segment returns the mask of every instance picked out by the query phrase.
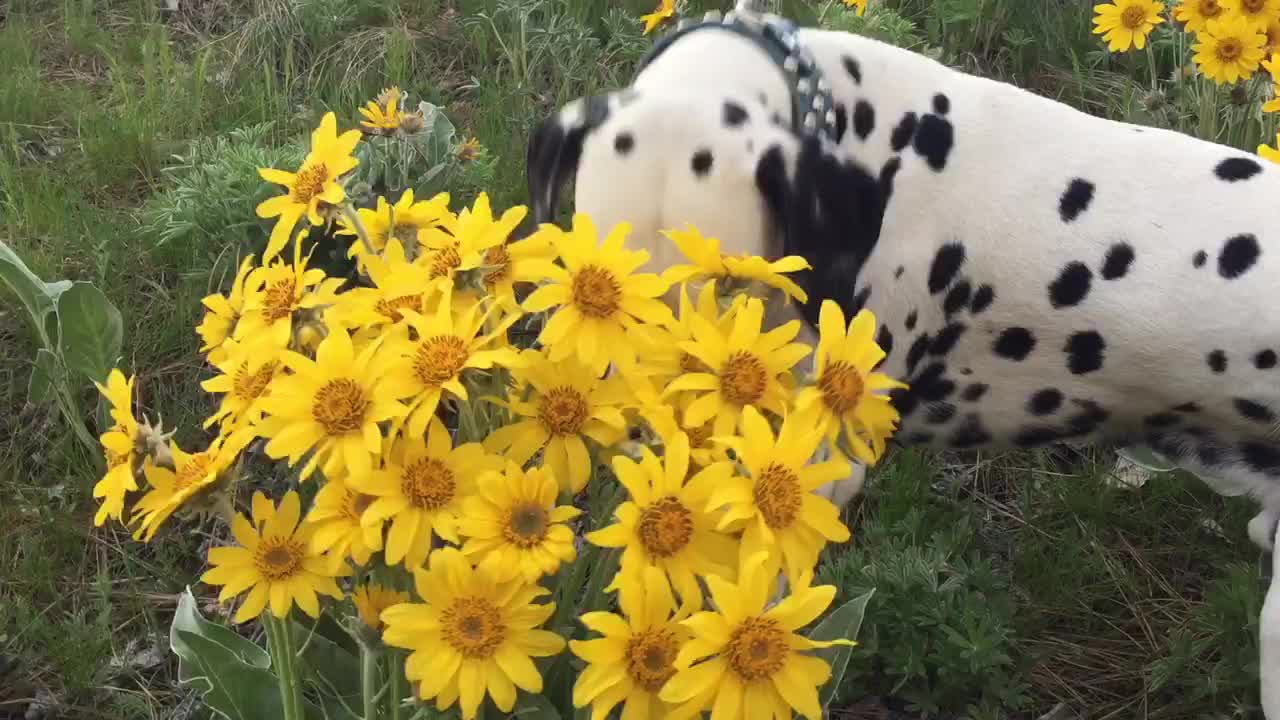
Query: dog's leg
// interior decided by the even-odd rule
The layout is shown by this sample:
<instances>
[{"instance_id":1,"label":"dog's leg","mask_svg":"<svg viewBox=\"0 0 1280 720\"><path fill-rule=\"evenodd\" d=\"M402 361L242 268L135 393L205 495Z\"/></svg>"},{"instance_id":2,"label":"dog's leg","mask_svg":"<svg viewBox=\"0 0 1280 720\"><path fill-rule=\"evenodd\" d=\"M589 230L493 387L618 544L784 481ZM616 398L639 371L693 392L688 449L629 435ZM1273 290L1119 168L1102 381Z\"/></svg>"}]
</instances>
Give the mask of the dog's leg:
<instances>
[{"instance_id":1,"label":"dog's leg","mask_svg":"<svg viewBox=\"0 0 1280 720\"><path fill-rule=\"evenodd\" d=\"M1272 553L1272 579L1262 607L1259 626L1260 638L1260 660L1259 673L1261 702L1265 718L1269 720L1280 720L1280 553ZM1275 514L1265 510L1259 517L1270 514L1273 518ZM1250 526L1251 536L1254 528L1251 521Z\"/></svg>"}]
</instances>

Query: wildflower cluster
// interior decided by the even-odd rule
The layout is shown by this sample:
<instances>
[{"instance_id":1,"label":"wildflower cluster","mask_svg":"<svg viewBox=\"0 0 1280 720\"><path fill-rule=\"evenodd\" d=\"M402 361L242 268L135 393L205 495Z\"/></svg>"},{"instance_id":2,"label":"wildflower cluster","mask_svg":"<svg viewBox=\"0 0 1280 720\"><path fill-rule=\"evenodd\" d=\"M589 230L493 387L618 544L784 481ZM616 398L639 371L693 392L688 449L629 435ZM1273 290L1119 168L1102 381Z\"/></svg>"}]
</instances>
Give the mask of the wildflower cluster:
<instances>
[{"instance_id":1,"label":"wildflower cluster","mask_svg":"<svg viewBox=\"0 0 1280 720\"><path fill-rule=\"evenodd\" d=\"M834 302L822 305L818 348L795 342L800 322L765 328L764 307L775 292L803 300L804 292L785 274L808 266L799 258L726 257L692 226L664 234L692 261L659 274L644 272L649 253L626 248L628 225L601 230L579 213L568 231L549 224L515 240L525 207L495 213L485 195L455 213L446 194L422 200L409 189L360 210L349 205L345 185L362 132L340 132L331 112L312 136L311 152L295 172L263 168L262 177L287 189L258 208L276 223L262 260L244 258L228 293L209 296L198 332L212 376L201 386L219 402L204 426L213 438L200 449L181 448L162 428L134 418L134 382L117 369L103 388L115 425L101 438L109 469L97 488L99 524L116 518L149 543L177 517L195 510L226 519L234 544L210 550L203 581L239 603L233 621L282 622L292 614L345 616L366 650L393 653L404 665L388 665L419 699L473 718L485 702L510 712L520 693L542 693L545 679L533 660L571 653L581 661L571 700L600 719L621 704L629 717L759 714L821 716L817 693L832 672L811 650L850 640L822 641L800 635L832 602L835 588L810 584L823 545L850 538L834 506L812 490L849 475L851 459L875 464L898 420L884 392L901 384L873 370L885 356L873 339L875 320L866 310L847 321ZM348 247L359 275L350 283L308 265L320 225ZM365 132L382 133L404 127L394 91L363 108ZM291 470L288 491L272 499L250 467L280 462ZM790 592L771 604L780 573ZM593 638L571 624L575 607ZM831 459L813 461L824 443Z\"/></svg>"}]
</instances>

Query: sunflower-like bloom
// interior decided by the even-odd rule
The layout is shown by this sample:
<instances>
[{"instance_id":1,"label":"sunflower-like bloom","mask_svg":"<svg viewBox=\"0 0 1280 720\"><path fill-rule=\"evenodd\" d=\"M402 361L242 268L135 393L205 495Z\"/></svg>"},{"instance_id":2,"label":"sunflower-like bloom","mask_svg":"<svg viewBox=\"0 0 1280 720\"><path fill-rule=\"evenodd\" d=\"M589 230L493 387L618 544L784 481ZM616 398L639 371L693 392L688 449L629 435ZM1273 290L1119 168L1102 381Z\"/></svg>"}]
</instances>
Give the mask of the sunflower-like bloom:
<instances>
[{"instance_id":1,"label":"sunflower-like bloom","mask_svg":"<svg viewBox=\"0 0 1280 720\"><path fill-rule=\"evenodd\" d=\"M717 610L701 612L680 622L695 635L681 649L674 664L678 670L659 693L663 701L681 706L666 716L675 720L709 711L711 720L730 720L742 717L790 718L796 712L810 720L823 718L817 689L831 678L828 662L808 652L836 645L855 645L851 640L813 641L796 632L812 622L831 604L837 589L831 585L811 587L807 576L793 586L789 597L765 610L774 588L773 577L760 554L743 564L740 581L735 585L717 576L706 580Z\"/></svg>"},{"instance_id":2,"label":"sunflower-like bloom","mask_svg":"<svg viewBox=\"0 0 1280 720\"><path fill-rule=\"evenodd\" d=\"M731 481L733 466L729 462L716 463L689 477L690 446L687 434L677 433L667 441L661 461L648 447L641 447L641 461L637 463L625 456L614 457L613 467L618 480L627 490L630 498L615 509L616 524L587 534L587 541L602 547L624 548L616 584L622 583L625 576L638 576L645 567L656 567L665 573L680 596L682 605L696 607L700 604L701 592L696 577L712 575L732 576L736 563L734 538L717 530L717 518L707 508L713 491Z\"/></svg>"},{"instance_id":3,"label":"sunflower-like bloom","mask_svg":"<svg viewBox=\"0 0 1280 720\"><path fill-rule=\"evenodd\" d=\"M854 9L857 16L861 17L865 14L868 0L843 0L845 7Z\"/></svg>"},{"instance_id":4,"label":"sunflower-like bloom","mask_svg":"<svg viewBox=\"0 0 1280 720\"><path fill-rule=\"evenodd\" d=\"M636 392L645 403L653 404L670 382L685 373L707 371L707 367L699 360L680 348L680 343L695 339L691 321L695 313L708 323L717 327L725 337L731 332L734 315L743 305L748 296L738 292L731 296L729 307L722 314L719 306L717 282L713 279L702 284L698 291L696 303L690 301L687 284L681 282L678 292L678 314L669 325L636 324L628 329L628 337L634 344L638 354L636 371L631 378ZM696 397L696 393L684 392L667 395L668 404L683 407L683 399Z\"/></svg>"},{"instance_id":5,"label":"sunflower-like bloom","mask_svg":"<svg viewBox=\"0 0 1280 720\"><path fill-rule=\"evenodd\" d=\"M233 334L244 309L245 301L244 285L249 274L254 267L252 254L242 259L230 290L227 296L216 293L206 296L201 301L206 311L196 331L202 342L200 351L207 354L208 362L217 365L225 359L226 351L222 346Z\"/></svg>"},{"instance_id":6,"label":"sunflower-like bloom","mask_svg":"<svg viewBox=\"0 0 1280 720\"><path fill-rule=\"evenodd\" d=\"M307 479L319 465L327 477L336 477L345 471L352 477L363 477L372 470L375 458L382 453L383 439L378 423L405 415L407 408L399 402L394 387L386 382L387 357L378 341L370 342L357 355L347 330L335 329L319 344L315 361L294 351L284 351L281 357L292 374L277 378L263 406L267 416L255 426L258 435L269 439L264 452L273 459L286 458L292 467L310 450L316 451L302 469L301 476Z\"/></svg>"},{"instance_id":7,"label":"sunflower-like bloom","mask_svg":"<svg viewBox=\"0 0 1280 720\"><path fill-rule=\"evenodd\" d=\"M1208 22L1222 17L1226 11L1221 0L1185 0L1173 9L1174 20L1184 23L1186 32L1197 33L1204 31Z\"/></svg>"},{"instance_id":8,"label":"sunflower-like bloom","mask_svg":"<svg viewBox=\"0 0 1280 720\"><path fill-rule=\"evenodd\" d=\"M1165 8L1163 3L1156 0L1115 0L1115 2L1095 5L1094 34L1101 34L1111 52L1123 52L1135 47L1140 50L1145 48L1148 36L1156 25L1164 22L1162 15Z\"/></svg>"},{"instance_id":9,"label":"sunflower-like bloom","mask_svg":"<svg viewBox=\"0 0 1280 720\"><path fill-rule=\"evenodd\" d=\"M797 411L816 411L819 429L834 446L841 432L858 459L873 466L884 452L886 440L896 430L899 414L883 391L907 386L881 373L871 371L886 355L873 338L876 327L875 316L864 308L851 320L846 331L843 313L834 301L824 299L819 316L820 339L815 356L816 374L815 385L804 389L797 399Z\"/></svg>"},{"instance_id":10,"label":"sunflower-like bloom","mask_svg":"<svg viewBox=\"0 0 1280 720\"><path fill-rule=\"evenodd\" d=\"M410 597L408 593L376 583L366 583L356 587L352 593L352 599L359 618L364 625L372 630L379 631L385 626L380 617L383 611L392 606L409 602Z\"/></svg>"},{"instance_id":11,"label":"sunflower-like bloom","mask_svg":"<svg viewBox=\"0 0 1280 720\"><path fill-rule=\"evenodd\" d=\"M580 492L591 476L592 468L590 453L585 440L589 439L603 447L611 446L623 436L627 423L621 411L631 394L618 377L604 377L572 358L554 362L546 352L527 350L521 353L521 364L512 368L513 386L507 394L508 401L492 400L509 408L517 418L515 422L493 431L483 441L490 452L503 453L514 462L523 465L542 449L544 461L565 490ZM526 400L526 386L531 389Z\"/></svg>"},{"instance_id":12,"label":"sunflower-like bloom","mask_svg":"<svg viewBox=\"0 0 1280 720\"><path fill-rule=\"evenodd\" d=\"M1263 48L1266 43L1266 36L1261 30L1239 15L1227 15L1220 19L1208 21L1205 30L1197 36L1198 43L1192 44L1193 60L1204 75L1219 84L1233 84L1241 79L1248 79L1258 68L1264 56Z\"/></svg>"},{"instance_id":13,"label":"sunflower-like bloom","mask_svg":"<svg viewBox=\"0 0 1280 720\"><path fill-rule=\"evenodd\" d=\"M640 19L644 24L643 34L647 35L666 20L672 17L675 13L675 0L660 0L658 7L652 12L647 14L641 15Z\"/></svg>"},{"instance_id":14,"label":"sunflower-like bloom","mask_svg":"<svg viewBox=\"0 0 1280 720\"><path fill-rule=\"evenodd\" d=\"M380 525L363 525L362 519L365 512L377 498L360 492L338 478L329 478L316 495L313 506L306 518L308 529L312 531L311 542L316 553L326 553L335 567L343 564L349 556L357 566L364 566L368 564L373 553L383 548L383 538Z\"/></svg>"},{"instance_id":15,"label":"sunflower-like bloom","mask_svg":"<svg viewBox=\"0 0 1280 720\"><path fill-rule=\"evenodd\" d=\"M278 217L263 256L264 263L270 261L285 247L299 219L306 216L311 225L321 225L326 221L320 209L338 205L346 200L345 190L337 180L359 164L352 154L362 135L357 129L338 134L335 114L330 112L325 114L318 128L312 133L310 150L296 174L269 168L260 168L259 173L264 180L284 186L288 193L265 200L257 206L256 212L260 218Z\"/></svg>"},{"instance_id":16,"label":"sunflower-like bloom","mask_svg":"<svg viewBox=\"0 0 1280 720\"><path fill-rule=\"evenodd\" d=\"M205 420L203 427L208 428L220 423L224 435L254 424L263 417L262 403L268 395L271 382L283 369L279 349L269 342L245 343L229 340L226 345L226 356L220 363L213 363L220 374L201 382L201 388L212 394L222 394L222 399L216 412Z\"/></svg>"},{"instance_id":17,"label":"sunflower-like bloom","mask_svg":"<svg viewBox=\"0 0 1280 720\"><path fill-rule=\"evenodd\" d=\"M587 663L573 686L573 703L576 708L591 706L591 720L605 720L616 705L623 704L622 716L630 720L665 720L675 707L661 700L658 692L676 672L674 662L682 646L691 636L690 631L679 623L685 614L675 612L675 602L667 579L659 569L647 566L638 574L617 583L617 595L622 615L604 612L585 613L580 619L584 626L600 634L599 638L582 641L570 640L569 645L572 652Z\"/></svg>"},{"instance_id":18,"label":"sunflower-like bloom","mask_svg":"<svg viewBox=\"0 0 1280 720\"><path fill-rule=\"evenodd\" d=\"M550 591L517 577L504 581L493 576L491 568L474 568L456 548L445 548L432 553L429 570L414 569L416 592L426 602L397 604L383 611L381 617L386 626L383 637L386 644L411 650L405 665L406 678L416 685L418 696L424 700L435 699L437 709L443 711L459 703L463 720L474 719L485 696L491 697L500 711L510 713L515 703L518 688L534 694L542 691L543 681L531 658L554 656L563 650L566 641L554 633L538 629L555 611L555 603L534 603Z\"/></svg>"},{"instance_id":19,"label":"sunflower-like bloom","mask_svg":"<svg viewBox=\"0 0 1280 720\"><path fill-rule=\"evenodd\" d=\"M793 281L783 274L809 269L809 263L802 257L790 256L771 262L754 255L728 256L721 254L719 238L704 238L694 226L688 224L683 231L666 230L661 233L672 241L692 264L671 266L662 276L670 283L698 282L713 279L719 280L722 287L730 288L754 282L779 290L789 297L803 303L807 301L807 294Z\"/></svg>"},{"instance_id":20,"label":"sunflower-like bloom","mask_svg":"<svg viewBox=\"0 0 1280 720\"><path fill-rule=\"evenodd\" d=\"M1237 14L1260 31L1265 33L1268 25L1280 17L1280 0L1221 0L1221 5L1227 12Z\"/></svg>"},{"instance_id":21,"label":"sunflower-like bloom","mask_svg":"<svg viewBox=\"0 0 1280 720\"><path fill-rule=\"evenodd\" d=\"M451 216L449 209L450 194L442 192L427 200L415 200L413 188L405 190L394 205L389 204L385 197L378 196L375 209L360 208L356 212L357 218L375 252L382 252L390 239L398 239L410 259L418 257L423 250L422 241L426 231L443 223ZM338 219L338 229L334 234L355 237L348 251L348 256L356 258L362 270L367 258L367 252L355 226L349 219L344 217Z\"/></svg>"},{"instance_id":22,"label":"sunflower-like bloom","mask_svg":"<svg viewBox=\"0 0 1280 720\"><path fill-rule=\"evenodd\" d=\"M465 500L463 517L459 520L459 532L468 538L461 551L481 567L493 565L495 577L502 579L519 576L531 583L556 571L562 562L572 562L576 556L573 533L565 523L581 513L577 507L556 505L557 483L552 473L543 468L534 468L527 471L508 459L503 473L490 473L478 479L479 493Z\"/></svg>"},{"instance_id":23,"label":"sunflower-like bloom","mask_svg":"<svg viewBox=\"0 0 1280 720\"><path fill-rule=\"evenodd\" d=\"M635 270L649 261L648 251L626 251L624 241L631 228L627 222L614 227L601 244L597 244L596 227L585 214L575 214L571 232L565 232L553 225L544 225L539 232L548 234L565 267L546 261L529 263L532 272L550 281L530 294L523 304L525 311L540 312L558 308L547 321L539 337L539 342L548 347L551 359L557 362L573 355L599 375L612 360L625 371L635 367L635 352L625 333L626 328L639 321L666 325L674 320L669 308L658 298L668 290L668 283L655 274L635 274Z\"/></svg>"},{"instance_id":24,"label":"sunflower-like bloom","mask_svg":"<svg viewBox=\"0 0 1280 720\"><path fill-rule=\"evenodd\" d=\"M812 492L825 484L849 476L849 463L836 460L808 464L823 436L817 431L813 413L787 415L776 438L766 419L752 407L744 411L743 436L719 439L734 450L747 475L735 476L712 491L706 510L711 511L723 510L718 527L722 530L733 531L745 524L740 546L740 562L764 550L775 567L782 565L792 582L813 568L826 541L843 542L851 537L848 528L841 522L838 509L828 500Z\"/></svg>"},{"instance_id":25,"label":"sunflower-like bloom","mask_svg":"<svg viewBox=\"0 0 1280 720\"><path fill-rule=\"evenodd\" d=\"M354 287L346 290L337 297L336 303L326 311L325 319L347 328L358 328L357 337L375 338L390 325L402 325L405 321L404 310L422 314L434 309L436 293L429 289L431 280L428 269L407 259L401 241L396 237L387 241L381 255L363 256L364 270L372 286Z\"/></svg>"},{"instance_id":26,"label":"sunflower-like bloom","mask_svg":"<svg viewBox=\"0 0 1280 720\"><path fill-rule=\"evenodd\" d=\"M266 266L255 268L246 279L244 308L234 334L235 339L254 343L267 342L277 348L284 349L292 338L295 312L317 309L337 302L339 289L344 281L339 278L328 278L322 269L307 267L314 245L304 257L301 247L305 232L294 245L293 260L289 263L280 258Z\"/></svg>"},{"instance_id":27,"label":"sunflower-like bloom","mask_svg":"<svg viewBox=\"0 0 1280 720\"><path fill-rule=\"evenodd\" d=\"M312 549L308 527L300 524L300 499L295 491L288 491L276 507L260 492L255 492L252 506L253 522L240 513L233 518L231 529L238 546L212 548L207 556L211 568L201 576L201 583L223 586L218 599L222 602L248 591L248 595L232 620L238 624L256 618L269 606L273 617L284 619L294 604L313 619L319 616L318 594L341 600L342 594L334 578L346 575L347 568L334 568Z\"/></svg>"},{"instance_id":28,"label":"sunflower-like bloom","mask_svg":"<svg viewBox=\"0 0 1280 720\"><path fill-rule=\"evenodd\" d=\"M428 229L422 237L426 250L419 261L429 269L430 276L437 285L447 291L455 288L473 293L479 288L464 288L459 274L474 271L485 265L485 256L496 249L502 247L527 214L527 206L513 206L495 219L487 193L480 193L471 208L464 208L455 216L444 217L438 227Z\"/></svg>"},{"instance_id":29,"label":"sunflower-like bloom","mask_svg":"<svg viewBox=\"0 0 1280 720\"><path fill-rule=\"evenodd\" d=\"M138 489L135 471L139 459L138 444L139 425L133 414L132 403L135 377L126 378L120 370L113 368L109 374L105 386L95 382L96 387L111 407L109 412L114 424L100 436L107 467L106 473L93 487L93 497L102 500L94 518L95 526L100 526L110 517L125 523L124 501L128 493Z\"/></svg>"},{"instance_id":30,"label":"sunflower-like bloom","mask_svg":"<svg viewBox=\"0 0 1280 720\"><path fill-rule=\"evenodd\" d=\"M764 305L760 299L750 297L735 315L732 327L728 333L696 314L690 319L694 338L679 343L679 348L702 364L668 385L666 394L693 390L698 397L688 405L684 415L685 426L699 426L712 419L716 436L730 435L739 424L745 409L760 408L779 416L786 415L787 395L783 375L811 352L807 345L790 342L800 330L799 321L792 321L768 332L762 332Z\"/></svg>"},{"instance_id":31,"label":"sunflower-like bloom","mask_svg":"<svg viewBox=\"0 0 1280 720\"><path fill-rule=\"evenodd\" d=\"M148 543L168 518L181 507L197 502L199 498L214 490L224 474L238 458L240 452L252 437L250 433L242 432L229 436L218 436L204 451L188 454L171 441L168 447L174 462L174 469L156 465L148 459L142 468L151 489L134 505L136 527L134 537Z\"/></svg>"},{"instance_id":32,"label":"sunflower-like bloom","mask_svg":"<svg viewBox=\"0 0 1280 720\"><path fill-rule=\"evenodd\" d=\"M383 89L376 99L366 103L365 107L359 108L359 112L366 119L361 121L361 126L376 134L389 134L400 127L402 114L398 107L402 99L402 94L399 86Z\"/></svg>"},{"instance_id":33,"label":"sunflower-like bloom","mask_svg":"<svg viewBox=\"0 0 1280 720\"><path fill-rule=\"evenodd\" d=\"M441 420L432 417L424 442L421 436L402 436L392 444L384 459L383 467L368 474L347 478L350 486L376 499L362 514L362 525L379 533L386 522L391 522L385 552L386 561L391 564L403 562L407 569L423 566L432 545L432 534L459 545L458 524L463 501L475 493L477 476L502 469L502 458L486 454L480 443L467 443L454 447L448 431Z\"/></svg>"}]
</instances>

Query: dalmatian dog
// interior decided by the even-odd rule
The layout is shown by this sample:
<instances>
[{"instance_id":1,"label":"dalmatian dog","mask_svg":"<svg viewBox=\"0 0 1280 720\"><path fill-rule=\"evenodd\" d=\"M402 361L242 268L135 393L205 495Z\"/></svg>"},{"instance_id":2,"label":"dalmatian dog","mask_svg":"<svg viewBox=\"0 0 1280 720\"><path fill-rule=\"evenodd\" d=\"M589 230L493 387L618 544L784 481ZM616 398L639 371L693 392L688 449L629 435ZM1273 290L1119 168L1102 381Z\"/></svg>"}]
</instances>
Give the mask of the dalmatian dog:
<instances>
[{"instance_id":1,"label":"dalmatian dog","mask_svg":"<svg viewBox=\"0 0 1280 720\"><path fill-rule=\"evenodd\" d=\"M682 27L658 42L629 88L572 102L537 127L529 146L529 187L535 222L552 221L562 187L573 177L575 210L590 213L599 226L630 222L632 243L650 250L652 271L682 261L659 230L690 225L721 240L725 252L804 256L814 268L797 276L810 301L789 311L807 320L803 340L814 341L818 307L825 298L839 302L848 317L865 307L874 312L885 357L881 370L910 384L892 397L902 419L894 444L938 449L993 450L1102 442L1149 449L1225 494L1252 496L1263 509L1249 526L1254 543L1271 550L1280 509L1280 310L1273 290L1280 285L1280 169L1239 150L1169 131L1101 119L1008 84L965 74L919 54L852 34L791 26L775 16L739 11ZM1262 676L1267 716L1280 720L1280 597L1268 597L1264 618ZM862 488L862 467L849 479L821 491L842 505Z\"/></svg>"}]
</instances>

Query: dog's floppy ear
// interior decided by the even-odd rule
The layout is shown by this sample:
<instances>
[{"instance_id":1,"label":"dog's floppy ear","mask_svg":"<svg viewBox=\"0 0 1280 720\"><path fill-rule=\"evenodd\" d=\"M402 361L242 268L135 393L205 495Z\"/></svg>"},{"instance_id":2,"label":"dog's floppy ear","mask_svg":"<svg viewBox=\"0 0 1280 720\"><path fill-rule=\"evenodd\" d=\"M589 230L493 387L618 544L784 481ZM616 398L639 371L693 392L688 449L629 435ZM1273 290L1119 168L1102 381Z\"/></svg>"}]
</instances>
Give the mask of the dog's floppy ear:
<instances>
[{"instance_id":1,"label":"dog's floppy ear","mask_svg":"<svg viewBox=\"0 0 1280 720\"><path fill-rule=\"evenodd\" d=\"M775 145L764 153L756 167L756 183L773 217L775 228L782 239L781 247L773 250L783 255L798 255L806 259L814 269L795 274L795 280L809 295L802 314L815 326L822 299L836 300L847 313L853 313L854 279L878 239L888 192L896 166L877 177L855 162L842 159L817 137L800 139L795 153L794 166L790 168L783 146Z\"/></svg>"},{"instance_id":2,"label":"dog's floppy ear","mask_svg":"<svg viewBox=\"0 0 1280 720\"><path fill-rule=\"evenodd\" d=\"M531 138L527 151L526 181L532 208L531 217L535 224L552 222L557 211L560 193L564 185L575 175L586 135L604 122L609 115L611 95L594 95L574 101L538 125Z\"/></svg>"}]
</instances>

